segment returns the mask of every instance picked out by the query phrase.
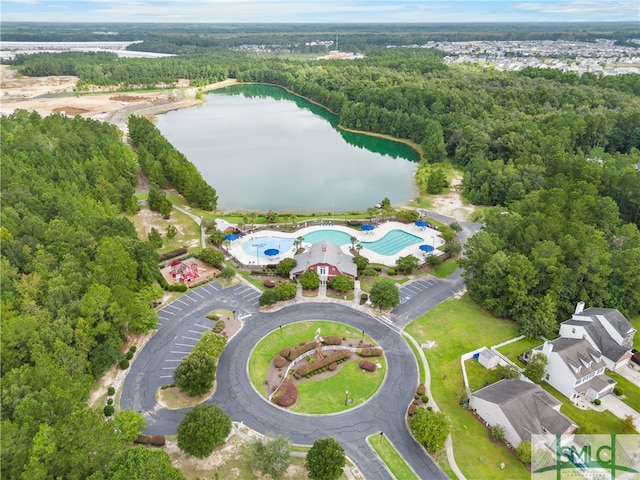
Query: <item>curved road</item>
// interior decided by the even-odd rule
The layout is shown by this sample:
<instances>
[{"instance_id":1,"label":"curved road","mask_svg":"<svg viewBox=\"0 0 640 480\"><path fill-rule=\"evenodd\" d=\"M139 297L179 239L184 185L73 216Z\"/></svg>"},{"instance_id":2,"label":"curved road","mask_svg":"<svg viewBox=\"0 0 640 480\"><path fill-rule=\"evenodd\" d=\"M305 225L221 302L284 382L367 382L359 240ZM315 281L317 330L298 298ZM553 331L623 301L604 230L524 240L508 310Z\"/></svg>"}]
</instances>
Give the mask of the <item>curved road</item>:
<instances>
[{"instance_id":1,"label":"curved road","mask_svg":"<svg viewBox=\"0 0 640 480\"><path fill-rule=\"evenodd\" d=\"M382 431L421 478L446 479L445 475L409 434L405 422L406 410L412 400L417 382L418 372L414 355L399 333L399 328L463 288L463 282L458 271L448 279L436 281L430 289L417 295L393 311L391 315L394 324L388 324L364 313L336 303L303 303L269 313L257 312L255 300L259 294L242 283L223 290L216 282L199 287L159 310L160 325L158 331L138 354L125 380L120 401L121 407L143 413L147 423L146 434L174 435L186 410L168 410L157 406L155 395L158 387L172 382L172 374L182 358L190 352L202 333L213 325L204 316L212 310L229 308L244 319L244 326L233 338L219 360L216 392L208 402L218 404L235 421L241 421L252 429L265 433L287 434L294 443L310 444L317 439L330 436L339 441L367 480L389 479L393 478L366 443L366 436ZM247 361L253 346L265 335L279 326L310 319L328 319L348 324L364 331L383 347L388 361L388 372L380 391L364 405L340 414L321 416L308 416L289 413L270 404L253 389L247 374ZM475 224L463 225L462 241L478 230ZM349 385L344 385L355 395Z\"/></svg>"}]
</instances>

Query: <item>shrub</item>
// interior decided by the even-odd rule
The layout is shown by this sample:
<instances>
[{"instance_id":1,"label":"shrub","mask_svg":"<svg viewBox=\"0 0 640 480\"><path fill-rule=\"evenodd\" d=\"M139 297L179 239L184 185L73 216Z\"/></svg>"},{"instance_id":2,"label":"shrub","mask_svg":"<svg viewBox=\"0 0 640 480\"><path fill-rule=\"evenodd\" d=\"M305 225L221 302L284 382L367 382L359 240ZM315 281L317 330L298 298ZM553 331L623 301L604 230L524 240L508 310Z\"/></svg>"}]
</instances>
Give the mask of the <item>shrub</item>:
<instances>
[{"instance_id":1,"label":"shrub","mask_svg":"<svg viewBox=\"0 0 640 480\"><path fill-rule=\"evenodd\" d=\"M624 393L623 389L619 386L615 386L617 387L614 387L613 392L616 396L622 396Z\"/></svg>"},{"instance_id":2,"label":"shrub","mask_svg":"<svg viewBox=\"0 0 640 480\"><path fill-rule=\"evenodd\" d=\"M287 363L287 359L280 355L277 355L274 360L274 365L276 368L280 368L284 367Z\"/></svg>"},{"instance_id":3,"label":"shrub","mask_svg":"<svg viewBox=\"0 0 640 480\"><path fill-rule=\"evenodd\" d=\"M127 352L125 356L125 357L127 360L131 360L133 358L134 354L133 352Z\"/></svg>"},{"instance_id":4,"label":"shrub","mask_svg":"<svg viewBox=\"0 0 640 480\"><path fill-rule=\"evenodd\" d=\"M111 405L113 404L113 400L112 398L108 398L107 401L107 405Z\"/></svg>"},{"instance_id":5,"label":"shrub","mask_svg":"<svg viewBox=\"0 0 640 480\"><path fill-rule=\"evenodd\" d=\"M276 285L275 290L279 295L281 300L289 300L295 298L297 291L297 285L291 281L286 280L280 282Z\"/></svg>"},{"instance_id":6,"label":"shrub","mask_svg":"<svg viewBox=\"0 0 640 480\"><path fill-rule=\"evenodd\" d=\"M366 293L362 293L360 297L360 299L363 303L367 301L368 299L368 294Z\"/></svg>"},{"instance_id":7,"label":"shrub","mask_svg":"<svg viewBox=\"0 0 640 480\"><path fill-rule=\"evenodd\" d=\"M375 269L371 268L366 268L359 274L362 276L377 276L378 272Z\"/></svg>"},{"instance_id":8,"label":"shrub","mask_svg":"<svg viewBox=\"0 0 640 480\"><path fill-rule=\"evenodd\" d=\"M393 276L396 275L396 269L392 267L390 268L388 268L387 273L389 276Z\"/></svg>"},{"instance_id":9,"label":"shrub","mask_svg":"<svg viewBox=\"0 0 640 480\"><path fill-rule=\"evenodd\" d=\"M274 281L267 279L263 281L263 286L266 288L274 288L276 284L275 283Z\"/></svg>"},{"instance_id":10,"label":"shrub","mask_svg":"<svg viewBox=\"0 0 640 480\"><path fill-rule=\"evenodd\" d=\"M332 363L328 365L328 370L331 371L335 371L337 368L337 363Z\"/></svg>"},{"instance_id":11,"label":"shrub","mask_svg":"<svg viewBox=\"0 0 640 480\"><path fill-rule=\"evenodd\" d=\"M108 387L108 389L107 393L110 397L111 396L115 394L115 388L112 386Z\"/></svg>"},{"instance_id":12,"label":"shrub","mask_svg":"<svg viewBox=\"0 0 640 480\"><path fill-rule=\"evenodd\" d=\"M233 267L227 266L222 269L222 270L219 276L223 279L228 280L229 280L235 277L236 273L235 269Z\"/></svg>"},{"instance_id":13,"label":"shrub","mask_svg":"<svg viewBox=\"0 0 640 480\"><path fill-rule=\"evenodd\" d=\"M294 374L298 379L309 374L316 374L323 370L323 368L333 362L341 362L351 357L351 352L346 350L339 350L326 357L318 360L312 364L303 365L297 368Z\"/></svg>"},{"instance_id":14,"label":"shrub","mask_svg":"<svg viewBox=\"0 0 640 480\"><path fill-rule=\"evenodd\" d=\"M342 343L342 337L336 336L324 336L322 337L324 345L341 345Z\"/></svg>"},{"instance_id":15,"label":"shrub","mask_svg":"<svg viewBox=\"0 0 640 480\"><path fill-rule=\"evenodd\" d=\"M291 350L290 348L285 348L281 350L279 354L280 355L285 358L289 358Z\"/></svg>"},{"instance_id":16,"label":"shrub","mask_svg":"<svg viewBox=\"0 0 640 480\"><path fill-rule=\"evenodd\" d=\"M382 354L382 349L379 347L367 347L358 350L358 354L362 357L374 357L381 356Z\"/></svg>"},{"instance_id":17,"label":"shrub","mask_svg":"<svg viewBox=\"0 0 640 480\"><path fill-rule=\"evenodd\" d=\"M151 436L143 434L141 434L136 438L135 443L144 444L149 444L151 439Z\"/></svg>"},{"instance_id":18,"label":"shrub","mask_svg":"<svg viewBox=\"0 0 640 480\"><path fill-rule=\"evenodd\" d=\"M601 400L598 398L596 398L593 402L594 404L598 406L599 405L601 404Z\"/></svg>"},{"instance_id":19,"label":"shrub","mask_svg":"<svg viewBox=\"0 0 640 480\"><path fill-rule=\"evenodd\" d=\"M115 409L113 405L106 405L103 409L103 411L104 415L108 417L113 415L115 411Z\"/></svg>"},{"instance_id":20,"label":"shrub","mask_svg":"<svg viewBox=\"0 0 640 480\"><path fill-rule=\"evenodd\" d=\"M411 416L415 414L417 410L417 409L416 405L412 403L409 407L408 410L408 415Z\"/></svg>"},{"instance_id":21,"label":"shrub","mask_svg":"<svg viewBox=\"0 0 640 480\"><path fill-rule=\"evenodd\" d=\"M426 392L426 388L424 384L419 384L416 390L416 393L419 395L424 395Z\"/></svg>"},{"instance_id":22,"label":"shrub","mask_svg":"<svg viewBox=\"0 0 640 480\"><path fill-rule=\"evenodd\" d=\"M137 349L137 346L136 345L132 345L130 346L128 351L131 353L135 353Z\"/></svg>"},{"instance_id":23,"label":"shrub","mask_svg":"<svg viewBox=\"0 0 640 480\"><path fill-rule=\"evenodd\" d=\"M429 405L428 407L427 405L427 410L430 411L434 410L433 409L433 407Z\"/></svg>"},{"instance_id":24,"label":"shrub","mask_svg":"<svg viewBox=\"0 0 640 480\"><path fill-rule=\"evenodd\" d=\"M280 300L280 296L278 292L274 290L267 290L259 297L259 306L265 306L272 305L276 303Z\"/></svg>"},{"instance_id":25,"label":"shrub","mask_svg":"<svg viewBox=\"0 0 640 480\"><path fill-rule=\"evenodd\" d=\"M165 445L166 441L165 436L161 435L154 435L150 438L149 443L154 446L161 447Z\"/></svg>"},{"instance_id":26,"label":"shrub","mask_svg":"<svg viewBox=\"0 0 640 480\"><path fill-rule=\"evenodd\" d=\"M361 369L370 372L374 372L377 370L377 366L373 363L365 360L361 360L358 365Z\"/></svg>"},{"instance_id":27,"label":"shrub","mask_svg":"<svg viewBox=\"0 0 640 480\"><path fill-rule=\"evenodd\" d=\"M283 382L283 384L276 391L272 397L272 400L278 405L282 407L288 407L294 404L297 400L298 393L294 381L289 378Z\"/></svg>"},{"instance_id":28,"label":"shrub","mask_svg":"<svg viewBox=\"0 0 640 480\"><path fill-rule=\"evenodd\" d=\"M421 399L423 403L428 403L429 399L430 398L426 395L422 395L421 398Z\"/></svg>"},{"instance_id":29,"label":"shrub","mask_svg":"<svg viewBox=\"0 0 640 480\"><path fill-rule=\"evenodd\" d=\"M210 320L215 321L216 321L220 318L219 317L218 315L213 313L214 312L209 312L205 317Z\"/></svg>"},{"instance_id":30,"label":"shrub","mask_svg":"<svg viewBox=\"0 0 640 480\"><path fill-rule=\"evenodd\" d=\"M119 365L122 370L126 370L129 366L129 360L127 359L122 359L119 363Z\"/></svg>"},{"instance_id":31,"label":"shrub","mask_svg":"<svg viewBox=\"0 0 640 480\"><path fill-rule=\"evenodd\" d=\"M226 339L222 336L212 331L206 331L201 336L197 343L193 348L192 353L198 352L202 352L208 355L216 362L226 347Z\"/></svg>"},{"instance_id":32,"label":"shrub","mask_svg":"<svg viewBox=\"0 0 640 480\"><path fill-rule=\"evenodd\" d=\"M303 354L315 348L315 342L302 342L301 344L295 347L291 348L289 354L286 358L291 361Z\"/></svg>"},{"instance_id":33,"label":"shrub","mask_svg":"<svg viewBox=\"0 0 640 480\"><path fill-rule=\"evenodd\" d=\"M216 334L218 334L222 332L225 328L225 322L221 320L218 320L212 329L212 332Z\"/></svg>"}]
</instances>

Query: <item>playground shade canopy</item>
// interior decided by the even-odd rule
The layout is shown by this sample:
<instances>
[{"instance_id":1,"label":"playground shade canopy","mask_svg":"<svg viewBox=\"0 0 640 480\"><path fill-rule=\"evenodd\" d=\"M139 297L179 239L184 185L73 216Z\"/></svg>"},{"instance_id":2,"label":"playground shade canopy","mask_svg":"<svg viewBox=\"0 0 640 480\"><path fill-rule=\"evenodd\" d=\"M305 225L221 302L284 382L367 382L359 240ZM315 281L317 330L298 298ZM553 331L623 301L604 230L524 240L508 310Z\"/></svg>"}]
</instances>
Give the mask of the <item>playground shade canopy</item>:
<instances>
[{"instance_id":1,"label":"playground shade canopy","mask_svg":"<svg viewBox=\"0 0 640 480\"><path fill-rule=\"evenodd\" d=\"M273 248L263 251L266 256L275 256L279 254L281 252L277 249Z\"/></svg>"},{"instance_id":2,"label":"playground shade canopy","mask_svg":"<svg viewBox=\"0 0 640 480\"><path fill-rule=\"evenodd\" d=\"M374 229L375 227L373 225L369 224L365 224L361 226L361 230L366 231L370 231Z\"/></svg>"},{"instance_id":3,"label":"playground shade canopy","mask_svg":"<svg viewBox=\"0 0 640 480\"><path fill-rule=\"evenodd\" d=\"M430 245L424 244L419 246L419 249L425 252L432 252L434 249L434 247Z\"/></svg>"}]
</instances>

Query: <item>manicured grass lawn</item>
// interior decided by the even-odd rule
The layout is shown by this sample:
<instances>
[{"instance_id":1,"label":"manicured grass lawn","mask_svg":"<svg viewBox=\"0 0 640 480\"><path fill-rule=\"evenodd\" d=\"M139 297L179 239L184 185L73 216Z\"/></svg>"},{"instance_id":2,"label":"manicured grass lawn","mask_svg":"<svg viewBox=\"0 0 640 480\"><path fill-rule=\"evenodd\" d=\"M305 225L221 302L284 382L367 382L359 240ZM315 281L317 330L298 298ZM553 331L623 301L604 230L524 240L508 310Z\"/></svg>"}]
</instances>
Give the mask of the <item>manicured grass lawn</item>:
<instances>
[{"instance_id":1,"label":"manicured grass lawn","mask_svg":"<svg viewBox=\"0 0 640 480\"><path fill-rule=\"evenodd\" d=\"M637 316L628 318L628 319L634 328L636 329L636 333L634 337L634 348L638 350L640 350L640 332L640 319L640 315Z\"/></svg>"},{"instance_id":2,"label":"manicured grass lawn","mask_svg":"<svg viewBox=\"0 0 640 480\"><path fill-rule=\"evenodd\" d=\"M382 365L376 372L365 372L358 367L358 358L340 366L338 372L330 377L322 380L307 379L297 384L298 394L298 401L289 409L294 412L312 414L320 414L340 412L362 404L378 390L384 379L386 370L386 363L383 357L377 357L369 360ZM346 392L348 389L348 398L354 400L349 405L345 405Z\"/></svg>"},{"instance_id":3,"label":"manicured grass lawn","mask_svg":"<svg viewBox=\"0 0 640 480\"><path fill-rule=\"evenodd\" d=\"M517 327L515 323L493 317L478 306L466 295L459 299L449 299L423 315L405 329L421 344L431 340L436 342L434 348L424 350L431 369L431 389L434 399L440 408L452 421L452 432L456 462L467 478L480 479L530 479L530 473L516 458L503 448L490 442L484 427L474 419L470 412L459 405L465 394L460 363L460 355L483 346L491 346L518 335ZM501 470L499 466L501 462L505 462L505 469Z\"/></svg>"},{"instance_id":4,"label":"manicured grass lawn","mask_svg":"<svg viewBox=\"0 0 640 480\"><path fill-rule=\"evenodd\" d=\"M613 433L624 433L622 429L622 421L617 417L608 411L598 412L591 409L584 410L577 407L566 397L545 382L541 383L542 388L552 395L562 403L560 411L577 424L579 428L577 433L608 434Z\"/></svg>"},{"instance_id":5,"label":"manicured grass lawn","mask_svg":"<svg viewBox=\"0 0 640 480\"><path fill-rule=\"evenodd\" d=\"M501 379L496 370L490 370L481 365L477 359L473 358L464 362L471 391L475 392L486 386L496 382Z\"/></svg>"},{"instance_id":6,"label":"manicured grass lawn","mask_svg":"<svg viewBox=\"0 0 640 480\"><path fill-rule=\"evenodd\" d=\"M623 396L620 399L636 411L640 413L640 387L621 375L615 372L606 371L606 374L611 378L618 382L618 387L622 388L623 392ZM640 428L640 425L636 426ZM624 368L629 368L625 366Z\"/></svg>"},{"instance_id":7,"label":"manicured grass lawn","mask_svg":"<svg viewBox=\"0 0 640 480\"><path fill-rule=\"evenodd\" d=\"M246 280L254 285L262 291L266 291L266 287L264 287L263 280L261 279L256 279L255 277L251 276L249 272L241 269L237 269L237 273L238 273Z\"/></svg>"},{"instance_id":8,"label":"manicured grass lawn","mask_svg":"<svg viewBox=\"0 0 640 480\"><path fill-rule=\"evenodd\" d=\"M458 260L448 260L439 265L435 267L432 273L435 276L439 278L446 278L452 274L458 267Z\"/></svg>"},{"instance_id":9,"label":"manicured grass lawn","mask_svg":"<svg viewBox=\"0 0 640 480\"><path fill-rule=\"evenodd\" d=\"M326 379L315 381L311 379L298 383L299 398L292 410L309 413L328 413L342 411L353 407L363 402L377 390L383 381L386 370L386 360L382 357L376 357L369 360L381 363L382 367L376 373L362 372L357 365L358 361L354 360L341 366L336 374ZM313 340L317 328L321 328L321 335L334 335L353 338L352 346L356 346L363 335L361 331L347 325L324 320L313 320L287 325L270 333L257 344L251 355L249 362L249 370L252 383L258 392L265 397L264 382L266 378L269 364L282 349ZM345 405L345 389L349 389L349 398L353 398L353 404ZM365 342L376 343L365 334L364 338Z\"/></svg>"},{"instance_id":10,"label":"manicured grass lawn","mask_svg":"<svg viewBox=\"0 0 640 480\"><path fill-rule=\"evenodd\" d=\"M540 346L543 342L539 339L534 339L524 338L520 340L509 344L499 348L497 350L519 366L524 367L525 365L517 359L518 355L530 350L535 347Z\"/></svg>"},{"instance_id":11,"label":"manicured grass lawn","mask_svg":"<svg viewBox=\"0 0 640 480\"><path fill-rule=\"evenodd\" d=\"M396 479L411 480L413 479L418 480L418 478L410 467L406 463L393 446L384 435L376 434L367 438L367 441L386 465Z\"/></svg>"}]
</instances>

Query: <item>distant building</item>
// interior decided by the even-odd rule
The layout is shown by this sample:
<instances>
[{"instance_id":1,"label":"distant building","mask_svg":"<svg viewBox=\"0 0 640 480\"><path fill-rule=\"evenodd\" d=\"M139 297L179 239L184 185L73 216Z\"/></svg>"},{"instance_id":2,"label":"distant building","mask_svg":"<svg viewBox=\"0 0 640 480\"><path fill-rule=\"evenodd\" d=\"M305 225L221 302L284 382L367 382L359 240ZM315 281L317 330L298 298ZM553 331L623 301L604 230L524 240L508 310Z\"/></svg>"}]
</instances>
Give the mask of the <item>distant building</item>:
<instances>
[{"instance_id":1,"label":"distant building","mask_svg":"<svg viewBox=\"0 0 640 480\"><path fill-rule=\"evenodd\" d=\"M606 366L611 370L616 370L623 366L628 364L632 356L633 341L636 330L631 324L617 309L607 308L592 308L584 309L584 302L579 302L571 319L561 323L559 332L561 337L566 338L586 339L594 348L602 352Z\"/></svg>"},{"instance_id":2,"label":"distant building","mask_svg":"<svg viewBox=\"0 0 640 480\"><path fill-rule=\"evenodd\" d=\"M353 260L353 256L343 252L339 246L331 242L324 240L325 241L315 243L306 251L293 257L297 264L290 273L291 277L296 277L311 269L316 270L320 278L321 284L326 284L330 278L334 277L340 274L346 274L354 278L357 276L357 267Z\"/></svg>"},{"instance_id":3,"label":"distant building","mask_svg":"<svg viewBox=\"0 0 640 480\"><path fill-rule=\"evenodd\" d=\"M538 385L531 382L517 379L504 379L475 392L471 395L469 405L489 426L501 425L505 432L505 440L515 447L525 440L531 440L531 436L547 434L561 435L564 441L570 440L577 428L576 424L559 412L561 403L546 392Z\"/></svg>"}]
</instances>

